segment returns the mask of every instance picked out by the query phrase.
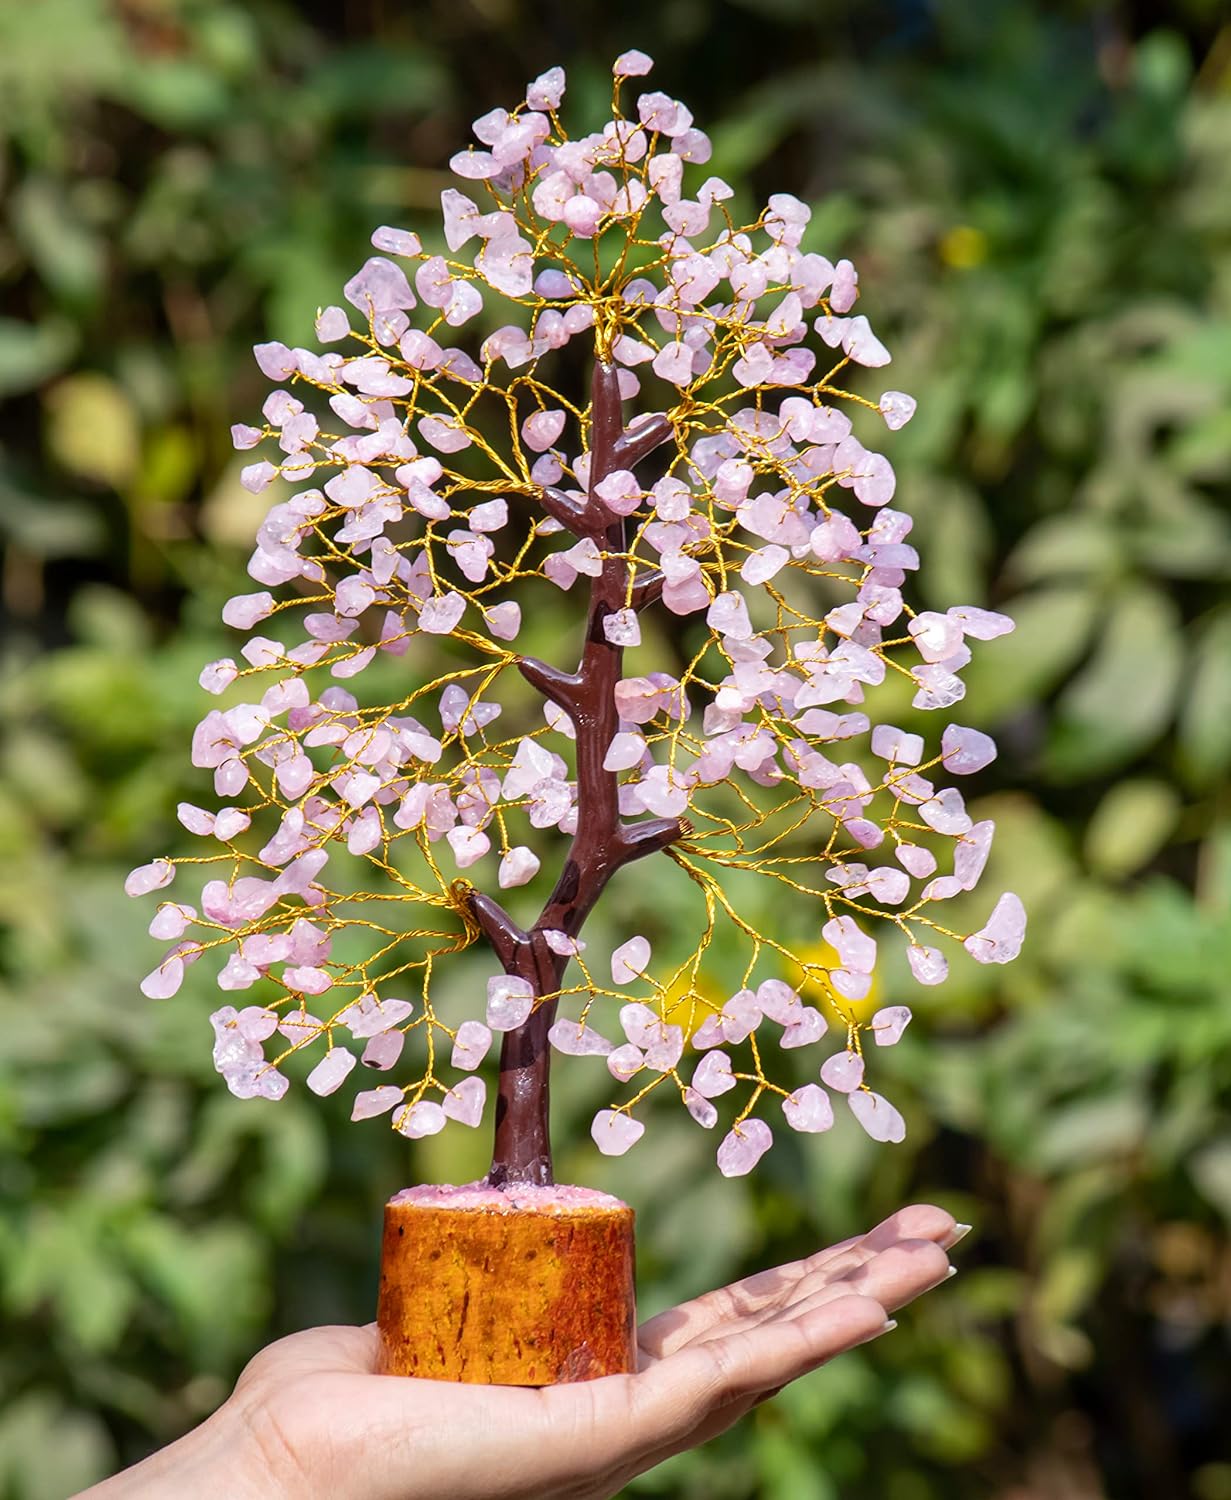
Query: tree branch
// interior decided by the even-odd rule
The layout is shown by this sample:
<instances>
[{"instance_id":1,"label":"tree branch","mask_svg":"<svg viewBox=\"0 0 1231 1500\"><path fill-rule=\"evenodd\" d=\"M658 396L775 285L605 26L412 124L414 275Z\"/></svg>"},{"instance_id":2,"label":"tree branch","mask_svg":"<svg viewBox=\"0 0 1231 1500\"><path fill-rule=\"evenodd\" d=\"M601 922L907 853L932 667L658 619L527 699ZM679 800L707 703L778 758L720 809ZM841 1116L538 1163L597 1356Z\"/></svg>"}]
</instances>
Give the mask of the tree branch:
<instances>
[{"instance_id":1,"label":"tree branch","mask_svg":"<svg viewBox=\"0 0 1231 1500\"><path fill-rule=\"evenodd\" d=\"M681 838L686 837L690 827L683 819L656 819L644 822L621 825L617 844L620 863L626 863L664 849Z\"/></svg>"},{"instance_id":2,"label":"tree branch","mask_svg":"<svg viewBox=\"0 0 1231 1500\"><path fill-rule=\"evenodd\" d=\"M494 899L474 889L466 899L466 905L506 972L512 972L516 965L520 952L529 945L527 935Z\"/></svg>"},{"instance_id":3,"label":"tree branch","mask_svg":"<svg viewBox=\"0 0 1231 1500\"><path fill-rule=\"evenodd\" d=\"M579 674L565 672L536 658L525 657L518 660L517 665L524 678L544 696L572 715L575 711L578 691L581 685Z\"/></svg>"},{"instance_id":4,"label":"tree branch","mask_svg":"<svg viewBox=\"0 0 1231 1500\"><path fill-rule=\"evenodd\" d=\"M659 413L632 424L614 444L613 455L615 466L631 469L642 459L673 436L674 428L666 414Z\"/></svg>"},{"instance_id":5,"label":"tree branch","mask_svg":"<svg viewBox=\"0 0 1231 1500\"><path fill-rule=\"evenodd\" d=\"M659 600L666 580L661 570L655 568L641 572L633 586L631 596L631 606L636 612Z\"/></svg>"},{"instance_id":6,"label":"tree branch","mask_svg":"<svg viewBox=\"0 0 1231 1500\"><path fill-rule=\"evenodd\" d=\"M541 504L546 512L577 537L592 535L603 527L601 521L596 526L584 501L553 487L546 487L540 491Z\"/></svg>"}]
</instances>

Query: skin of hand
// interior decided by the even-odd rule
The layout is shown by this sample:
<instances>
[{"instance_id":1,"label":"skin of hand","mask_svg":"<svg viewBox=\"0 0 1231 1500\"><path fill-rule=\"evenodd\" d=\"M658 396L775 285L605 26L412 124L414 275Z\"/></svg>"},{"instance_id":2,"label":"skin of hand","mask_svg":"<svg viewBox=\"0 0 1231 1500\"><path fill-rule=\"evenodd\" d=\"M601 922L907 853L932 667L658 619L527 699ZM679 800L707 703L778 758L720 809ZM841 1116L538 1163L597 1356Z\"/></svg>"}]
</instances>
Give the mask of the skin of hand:
<instances>
[{"instance_id":1,"label":"skin of hand","mask_svg":"<svg viewBox=\"0 0 1231 1500\"><path fill-rule=\"evenodd\" d=\"M282 1339L255 1355L224 1405L201 1426L149 1459L85 1492L79 1500L217 1500L409 1500L446 1495L452 1500L608 1500L633 1476L722 1432L790 1381L892 1328L889 1314L951 1275L947 1253L967 1229L938 1207L919 1205L900 1210L869 1233L709 1293L652 1318L640 1328L638 1373L539 1389L459 1384L376 1375L376 1325L317 1327Z\"/></svg>"}]
</instances>

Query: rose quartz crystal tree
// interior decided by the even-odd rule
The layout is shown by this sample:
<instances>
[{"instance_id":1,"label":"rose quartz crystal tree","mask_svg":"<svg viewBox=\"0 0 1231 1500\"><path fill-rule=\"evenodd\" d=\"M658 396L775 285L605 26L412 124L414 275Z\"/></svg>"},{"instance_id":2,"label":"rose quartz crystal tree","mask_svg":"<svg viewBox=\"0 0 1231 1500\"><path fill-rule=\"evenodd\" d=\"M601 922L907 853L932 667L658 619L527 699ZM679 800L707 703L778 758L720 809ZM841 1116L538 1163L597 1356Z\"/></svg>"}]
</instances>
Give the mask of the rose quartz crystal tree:
<instances>
[{"instance_id":1,"label":"rose quartz crystal tree","mask_svg":"<svg viewBox=\"0 0 1231 1500\"><path fill-rule=\"evenodd\" d=\"M875 400L846 391L854 365L876 370L891 358L855 305L856 270L803 248L809 208L780 194L748 225L732 220L733 188L703 170L711 145L681 102L647 91L623 114L622 87L652 65L635 50L616 60L612 118L599 131L571 140L560 121L563 70L545 72L511 113L496 108L473 125L479 144L451 161L467 190L442 193L444 254L403 229L378 229L377 250L315 323L324 353L267 342L254 353L275 388L257 425L234 428L235 445L267 453L242 471L248 491L286 484L260 527L249 570L260 589L230 599L223 620L250 635L240 655L207 665L201 686L227 698L196 729L192 764L213 771L219 810L180 805L180 822L212 852L134 870L130 894L165 890L181 866L206 866L198 903L164 901L149 930L172 945L142 986L152 999L172 996L190 962L220 958L219 988L259 996L214 1013L215 1063L235 1095L279 1099L288 1054L314 1053L308 1088L328 1095L373 1069L393 1080L354 1092L353 1119L385 1115L410 1138L481 1119L486 1086L473 1071L502 1032L492 1184L551 1182L547 1113L550 1051L594 1056L630 1093L595 1116L592 1136L606 1154L625 1152L645 1129L634 1112L653 1092L675 1095L703 1128L717 1124L716 1098L743 1086L716 1158L724 1174L746 1173L770 1145L769 1105L800 1132L828 1129L836 1093L877 1141L902 1139L901 1114L865 1082L864 1038L894 1044L911 1014L893 1003L862 1024L853 1006L869 992L881 932L904 945L915 981L932 986L946 978L946 939L986 964L1015 957L1026 925L1019 899L1002 894L981 931L952 932L944 903L980 880L993 834L940 779L979 771L996 753L987 735L947 722L935 740L876 720L887 677L906 682L916 708L943 714L962 699L969 646L1012 629L1007 617L974 607L914 612L901 592L918 562L889 461L864 443L873 426L902 427L916 402L892 389ZM600 963L584 956L584 919L625 864L662 853L699 894L691 956L656 969L647 938L634 933ZM754 873L813 910L833 963L802 957L740 916L723 885L730 872ZM575 671L518 654L523 605L550 586L584 596ZM432 994L440 960L484 940L495 959L484 1019L442 1015ZM701 993L698 965L723 923L747 953L726 999ZM822 1042L819 1080L789 1091L772 1080L767 1053ZM675 672L641 659L639 615L653 608L674 619ZM541 912L522 928L491 893L541 881ZM499 699L511 671L541 694L542 721L528 719L524 692ZM805 979L823 991L826 1014L800 998ZM582 349L593 368L573 391Z\"/></svg>"}]
</instances>

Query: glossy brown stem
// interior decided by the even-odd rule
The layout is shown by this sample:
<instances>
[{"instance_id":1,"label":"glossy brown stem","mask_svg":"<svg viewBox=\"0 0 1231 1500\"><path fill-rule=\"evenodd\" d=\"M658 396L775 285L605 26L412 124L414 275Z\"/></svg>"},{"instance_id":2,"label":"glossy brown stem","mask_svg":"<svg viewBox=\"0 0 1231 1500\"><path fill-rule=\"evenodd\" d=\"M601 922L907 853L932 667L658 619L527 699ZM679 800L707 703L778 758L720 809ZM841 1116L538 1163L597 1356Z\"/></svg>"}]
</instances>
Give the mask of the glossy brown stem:
<instances>
[{"instance_id":1,"label":"glossy brown stem","mask_svg":"<svg viewBox=\"0 0 1231 1500\"><path fill-rule=\"evenodd\" d=\"M625 431L615 365L596 362L592 384L589 485L585 506L553 492L545 503L549 512L576 534L595 536L604 551L602 571L591 580L583 653L576 671L566 672L529 657L519 663L523 674L534 687L570 715L576 734L578 808L577 829L553 891L533 927L523 933L492 898L474 894L469 907L507 972L529 980L538 996L553 995L560 987L568 959L549 948L543 934L553 930L576 936L611 877L623 864L666 847L682 835L682 823L673 819L625 823L618 813L618 777L602 764L619 723L613 691L622 674L623 649L607 640L602 625L607 616L625 607L629 583L624 519L609 511L594 491L613 470L632 467L671 435L671 424L663 415L645 419ZM487 1181L494 1186L516 1183L550 1184L553 1180L548 1124L550 1047L546 1036L557 1012L555 999L541 1002L524 1025L504 1036L501 1054L493 1160Z\"/></svg>"}]
</instances>

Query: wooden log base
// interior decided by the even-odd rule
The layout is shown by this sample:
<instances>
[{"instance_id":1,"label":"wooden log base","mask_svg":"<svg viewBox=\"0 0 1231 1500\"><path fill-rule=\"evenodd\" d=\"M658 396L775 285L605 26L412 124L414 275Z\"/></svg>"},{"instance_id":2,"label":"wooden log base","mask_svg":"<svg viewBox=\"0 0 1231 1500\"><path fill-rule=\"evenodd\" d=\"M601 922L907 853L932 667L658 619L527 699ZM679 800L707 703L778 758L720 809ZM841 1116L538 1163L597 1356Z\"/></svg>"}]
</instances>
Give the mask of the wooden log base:
<instances>
[{"instance_id":1,"label":"wooden log base","mask_svg":"<svg viewBox=\"0 0 1231 1500\"><path fill-rule=\"evenodd\" d=\"M462 1187L415 1187L399 1193L385 1206L378 1316L384 1373L462 1382L530 1386L586 1380L636 1370L633 1210L616 1198L584 1188L517 1186L499 1189L479 1183Z\"/></svg>"}]
</instances>

